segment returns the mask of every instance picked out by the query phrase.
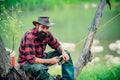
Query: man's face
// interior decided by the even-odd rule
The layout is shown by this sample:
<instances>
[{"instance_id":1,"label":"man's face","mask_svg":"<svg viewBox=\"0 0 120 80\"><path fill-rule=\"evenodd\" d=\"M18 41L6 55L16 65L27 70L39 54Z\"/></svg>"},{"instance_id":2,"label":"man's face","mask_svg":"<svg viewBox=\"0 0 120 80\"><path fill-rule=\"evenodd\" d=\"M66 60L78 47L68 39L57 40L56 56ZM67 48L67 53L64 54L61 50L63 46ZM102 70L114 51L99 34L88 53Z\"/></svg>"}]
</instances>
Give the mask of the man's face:
<instances>
[{"instance_id":1,"label":"man's face","mask_svg":"<svg viewBox=\"0 0 120 80\"><path fill-rule=\"evenodd\" d=\"M43 31L44 32L48 32L49 28L49 27L43 25L37 24L36 23L36 28L38 31L39 32Z\"/></svg>"},{"instance_id":2,"label":"man's face","mask_svg":"<svg viewBox=\"0 0 120 80\"><path fill-rule=\"evenodd\" d=\"M36 28L38 32L37 31L39 40L43 41L47 36L47 33L49 29L49 27L43 25L37 24L36 23Z\"/></svg>"}]
</instances>

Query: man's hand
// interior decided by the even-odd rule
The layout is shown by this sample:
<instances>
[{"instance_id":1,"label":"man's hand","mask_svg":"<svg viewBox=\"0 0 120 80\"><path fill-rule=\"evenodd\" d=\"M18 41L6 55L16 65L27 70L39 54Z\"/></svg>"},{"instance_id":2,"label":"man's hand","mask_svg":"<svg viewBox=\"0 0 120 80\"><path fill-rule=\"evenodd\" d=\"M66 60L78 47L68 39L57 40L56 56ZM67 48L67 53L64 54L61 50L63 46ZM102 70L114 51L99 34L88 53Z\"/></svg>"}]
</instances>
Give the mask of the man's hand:
<instances>
[{"instance_id":1,"label":"man's hand","mask_svg":"<svg viewBox=\"0 0 120 80\"><path fill-rule=\"evenodd\" d=\"M69 58L68 54L64 51L63 50L62 55L63 59L65 62L69 60Z\"/></svg>"},{"instance_id":2,"label":"man's hand","mask_svg":"<svg viewBox=\"0 0 120 80\"><path fill-rule=\"evenodd\" d=\"M61 45L59 47L58 45L57 51L62 54L63 59L65 62L69 60L69 56L68 55L64 50Z\"/></svg>"},{"instance_id":3,"label":"man's hand","mask_svg":"<svg viewBox=\"0 0 120 80\"><path fill-rule=\"evenodd\" d=\"M50 59L50 64L54 64L58 63L60 59L58 57L54 57Z\"/></svg>"}]
</instances>

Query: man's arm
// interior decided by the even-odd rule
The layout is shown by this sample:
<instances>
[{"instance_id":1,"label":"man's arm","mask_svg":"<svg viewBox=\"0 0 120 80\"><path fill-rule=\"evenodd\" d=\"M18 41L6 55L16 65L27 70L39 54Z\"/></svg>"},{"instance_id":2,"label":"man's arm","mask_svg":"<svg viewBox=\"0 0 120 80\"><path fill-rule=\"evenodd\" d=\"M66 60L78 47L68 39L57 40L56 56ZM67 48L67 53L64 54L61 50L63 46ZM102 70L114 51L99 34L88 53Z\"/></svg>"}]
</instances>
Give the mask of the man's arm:
<instances>
[{"instance_id":1,"label":"man's arm","mask_svg":"<svg viewBox=\"0 0 120 80\"><path fill-rule=\"evenodd\" d=\"M36 57L34 61L35 64L55 64L59 62L59 58L58 57L54 57L49 59L45 59L39 58Z\"/></svg>"},{"instance_id":2,"label":"man's arm","mask_svg":"<svg viewBox=\"0 0 120 80\"><path fill-rule=\"evenodd\" d=\"M60 53L61 53L64 60L66 61L70 60L69 59L68 53L67 55L64 49L63 49L61 45L55 37L54 39L54 37L49 31L49 38L48 45L52 48L56 50Z\"/></svg>"}]
</instances>

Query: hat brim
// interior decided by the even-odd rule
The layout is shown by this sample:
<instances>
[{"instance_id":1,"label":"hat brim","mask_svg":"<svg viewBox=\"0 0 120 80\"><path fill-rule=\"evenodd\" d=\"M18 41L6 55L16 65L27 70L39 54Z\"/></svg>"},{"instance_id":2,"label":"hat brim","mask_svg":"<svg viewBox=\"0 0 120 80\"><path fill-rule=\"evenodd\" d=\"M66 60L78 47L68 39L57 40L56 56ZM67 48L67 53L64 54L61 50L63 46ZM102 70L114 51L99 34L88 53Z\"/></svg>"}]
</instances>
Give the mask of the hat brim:
<instances>
[{"instance_id":1,"label":"hat brim","mask_svg":"<svg viewBox=\"0 0 120 80\"><path fill-rule=\"evenodd\" d=\"M39 24L49 27L56 25L53 23L45 24L37 21L33 21L33 25Z\"/></svg>"}]
</instances>

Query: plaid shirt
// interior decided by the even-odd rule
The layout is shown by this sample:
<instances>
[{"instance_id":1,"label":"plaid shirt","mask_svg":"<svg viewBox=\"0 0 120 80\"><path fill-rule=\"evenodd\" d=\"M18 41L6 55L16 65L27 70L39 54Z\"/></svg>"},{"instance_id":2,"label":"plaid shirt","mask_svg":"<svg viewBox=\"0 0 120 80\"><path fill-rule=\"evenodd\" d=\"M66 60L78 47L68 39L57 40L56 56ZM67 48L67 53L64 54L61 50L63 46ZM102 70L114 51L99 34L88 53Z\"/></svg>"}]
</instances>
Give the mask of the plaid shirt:
<instances>
[{"instance_id":1,"label":"plaid shirt","mask_svg":"<svg viewBox=\"0 0 120 80\"><path fill-rule=\"evenodd\" d=\"M49 32L48 31L48 35L43 41L39 41L38 39L37 32L38 31L34 28L25 33L24 37L22 38L21 43L19 49L19 53L18 62L20 66L22 66L27 63L28 63L32 64L34 61L36 57L40 58L44 57L45 53L44 51L45 51L47 44L52 48L54 49L58 49L57 48L60 44L57 40L57 39L53 37L53 35Z\"/></svg>"}]
</instances>

